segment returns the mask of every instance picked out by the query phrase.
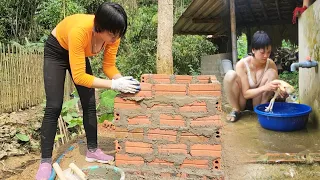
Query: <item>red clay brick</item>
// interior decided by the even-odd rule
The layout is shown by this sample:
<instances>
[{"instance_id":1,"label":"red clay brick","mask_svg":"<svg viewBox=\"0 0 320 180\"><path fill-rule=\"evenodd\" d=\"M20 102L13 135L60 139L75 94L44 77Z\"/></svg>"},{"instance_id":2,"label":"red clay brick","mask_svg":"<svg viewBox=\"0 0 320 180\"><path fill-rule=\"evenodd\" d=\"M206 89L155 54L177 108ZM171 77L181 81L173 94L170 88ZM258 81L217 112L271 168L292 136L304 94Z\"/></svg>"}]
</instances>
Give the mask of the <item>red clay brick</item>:
<instances>
[{"instance_id":1,"label":"red clay brick","mask_svg":"<svg viewBox=\"0 0 320 180\"><path fill-rule=\"evenodd\" d=\"M221 112L222 110L222 105L221 107L222 102L221 104L221 98L216 104L216 109Z\"/></svg>"},{"instance_id":2,"label":"red clay brick","mask_svg":"<svg viewBox=\"0 0 320 180\"><path fill-rule=\"evenodd\" d=\"M209 84L190 84L189 87L189 91L220 91L221 89L221 85L216 83L216 84L211 83Z\"/></svg>"},{"instance_id":3,"label":"red clay brick","mask_svg":"<svg viewBox=\"0 0 320 180\"><path fill-rule=\"evenodd\" d=\"M174 163L170 162L164 160L156 159L155 160L149 163L149 165L160 165L173 166L173 164Z\"/></svg>"},{"instance_id":4,"label":"red clay brick","mask_svg":"<svg viewBox=\"0 0 320 180\"><path fill-rule=\"evenodd\" d=\"M209 80L204 80L206 79L202 80L199 80L199 84L208 84L209 82Z\"/></svg>"},{"instance_id":5,"label":"red clay brick","mask_svg":"<svg viewBox=\"0 0 320 180\"><path fill-rule=\"evenodd\" d=\"M189 104L179 108L180 111L183 112L206 112L207 110L206 103L204 102L195 102L190 104Z\"/></svg>"},{"instance_id":6,"label":"red clay brick","mask_svg":"<svg viewBox=\"0 0 320 180\"><path fill-rule=\"evenodd\" d=\"M191 126L208 126L212 125L217 126L222 126L221 116L219 115L213 115L215 116L211 116L199 118L193 119L191 122Z\"/></svg>"},{"instance_id":7,"label":"red clay brick","mask_svg":"<svg viewBox=\"0 0 320 180\"><path fill-rule=\"evenodd\" d=\"M114 108L117 109L132 109L139 108L140 106L136 101L126 100L122 98L118 97L116 97L114 103Z\"/></svg>"},{"instance_id":8,"label":"red clay brick","mask_svg":"<svg viewBox=\"0 0 320 180\"><path fill-rule=\"evenodd\" d=\"M135 94L127 93L122 93L122 96L127 97L151 97L152 95L152 91L144 91L143 90L139 91L139 92Z\"/></svg>"},{"instance_id":9,"label":"red clay brick","mask_svg":"<svg viewBox=\"0 0 320 180\"><path fill-rule=\"evenodd\" d=\"M196 144L191 146L191 150L190 152L192 156L206 156L217 157L221 157L221 145L217 145L201 144Z\"/></svg>"},{"instance_id":10,"label":"red clay brick","mask_svg":"<svg viewBox=\"0 0 320 180\"><path fill-rule=\"evenodd\" d=\"M192 133L188 133L184 132L182 134L181 132L180 141L182 143L190 142L197 143L204 143L208 141L208 138L204 136L199 136Z\"/></svg>"},{"instance_id":11,"label":"red clay brick","mask_svg":"<svg viewBox=\"0 0 320 180\"><path fill-rule=\"evenodd\" d=\"M126 152L129 153L144 154L148 154L153 152L153 150L152 145L148 143L138 142L133 142L127 141L125 142Z\"/></svg>"},{"instance_id":12,"label":"red clay brick","mask_svg":"<svg viewBox=\"0 0 320 180\"><path fill-rule=\"evenodd\" d=\"M126 154L118 154L118 152L115 156L115 162L116 166L123 165L138 165L136 166L143 165L144 163L144 161L142 157L134 156L130 156Z\"/></svg>"},{"instance_id":13,"label":"red clay brick","mask_svg":"<svg viewBox=\"0 0 320 180\"><path fill-rule=\"evenodd\" d=\"M141 75L141 77L140 81L143 83L147 83L147 79L148 80L150 75L148 74L145 74Z\"/></svg>"},{"instance_id":14,"label":"red clay brick","mask_svg":"<svg viewBox=\"0 0 320 180\"><path fill-rule=\"evenodd\" d=\"M115 120L120 120L120 114L118 112L114 111L114 116Z\"/></svg>"},{"instance_id":15,"label":"red clay brick","mask_svg":"<svg viewBox=\"0 0 320 180\"><path fill-rule=\"evenodd\" d=\"M190 91L189 90L188 95L193 96L197 95L201 95L216 96L221 96L221 91Z\"/></svg>"},{"instance_id":16,"label":"red clay brick","mask_svg":"<svg viewBox=\"0 0 320 180\"><path fill-rule=\"evenodd\" d=\"M190 83L192 80L192 76L184 75L176 75L175 78L175 82L178 83Z\"/></svg>"},{"instance_id":17,"label":"red clay brick","mask_svg":"<svg viewBox=\"0 0 320 180\"><path fill-rule=\"evenodd\" d=\"M187 145L183 144L165 144L167 145L162 145L158 146L158 152L161 153L176 154L174 153L181 154L187 154Z\"/></svg>"},{"instance_id":18,"label":"red clay brick","mask_svg":"<svg viewBox=\"0 0 320 180\"><path fill-rule=\"evenodd\" d=\"M152 96L152 90L153 84L147 83L140 83L141 90L137 93L134 94L130 93L122 93L121 96L128 97L148 97Z\"/></svg>"},{"instance_id":19,"label":"red clay brick","mask_svg":"<svg viewBox=\"0 0 320 180\"><path fill-rule=\"evenodd\" d=\"M118 142L118 140L116 140L114 142L115 144L115 148L116 152L120 152L122 149L122 148Z\"/></svg>"},{"instance_id":20,"label":"red clay brick","mask_svg":"<svg viewBox=\"0 0 320 180\"><path fill-rule=\"evenodd\" d=\"M157 91L172 92L186 92L187 86L184 84L156 84L154 85L154 89L157 93Z\"/></svg>"},{"instance_id":21,"label":"red clay brick","mask_svg":"<svg viewBox=\"0 0 320 180\"><path fill-rule=\"evenodd\" d=\"M192 76L186 75L175 75L174 78L175 76L175 80L192 80Z\"/></svg>"},{"instance_id":22,"label":"red clay brick","mask_svg":"<svg viewBox=\"0 0 320 180\"><path fill-rule=\"evenodd\" d=\"M140 83L141 90L144 91L151 91L153 86L153 84L149 83Z\"/></svg>"},{"instance_id":23,"label":"red clay brick","mask_svg":"<svg viewBox=\"0 0 320 180\"><path fill-rule=\"evenodd\" d=\"M154 82L157 83L166 83L166 84L171 82L170 79L154 79Z\"/></svg>"},{"instance_id":24,"label":"red clay brick","mask_svg":"<svg viewBox=\"0 0 320 180\"><path fill-rule=\"evenodd\" d=\"M183 80L176 80L175 83L180 84L187 84L191 83L191 80L185 80L181 79Z\"/></svg>"},{"instance_id":25,"label":"red clay brick","mask_svg":"<svg viewBox=\"0 0 320 180\"><path fill-rule=\"evenodd\" d=\"M167 91L169 92L163 91L157 91L156 90L155 95L167 95L176 96L174 95L181 96L185 96L186 94L186 92L171 92Z\"/></svg>"},{"instance_id":26,"label":"red clay brick","mask_svg":"<svg viewBox=\"0 0 320 180\"><path fill-rule=\"evenodd\" d=\"M148 132L148 139L164 140L171 141L176 141L177 131L171 130L152 129L151 128Z\"/></svg>"},{"instance_id":27,"label":"red clay brick","mask_svg":"<svg viewBox=\"0 0 320 180\"><path fill-rule=\"evenodd\" d=\"M219 158L215 160L213 160L213 168L218 170L222 168L221 167L220 162L221 164L221 159Z\"/></svg>"},{"instance_id":28,"label":"red clay brick","mask_svg":"<svg viewBox=\"0 0 320 180\"><path fill-rule=\"evenodd\" d=\"M181 166L181 168L195 167L196 168L209 168L208 164L208 160L191 160L185 159Z\"/></svg>"},{"instance_id":29,"label":"red clay brick","mask_svg":"<svg viewBox=\"0 0 320 180\"><path fill-rule=\"evenodd\" d=\"M141 82L149 82L147 81L151 80L156 83L170 83L170 79L171 75L161 74L143 74L141 77Z\"/></svg>"},{"instance_id":30,"label":"red clay brick","mask_svg":"<svg viewBox=\"0 0 320 180\"><path fill-rule=\"evenodd\" d=\"M185 126L185 121L184 121L182 116L178 115L170 116L172 115L162 114L160 116L160 125L176 126Z\"/></svg>"},{"instance_id":31,"label":"red clay brick","mask_svg":"<svg viewBox=\"0 0 320 180\"><path fill-rule=\"evenodd\" d=\"M200 75L196 77L199 81L207 81L207 83L210 79L212 81L217 80L216 76L214 75Z\"/></svg>"},{"instance_id":32,"label":"red clay brick","mask_svg":"<svg viewBox=\"0 0 320 180\"><path fill-rule=\"evenodd\" d=\"M124 139L128 138L131 139L142 140L144 135L143 133L143 129L141 128L134 129L129 131L125 128L116 127L115 131L115 135L116 139Z\"/></svg>"},{"instance_id":33,"label":"red clay brick","mask_svg":"<svg viewBox=\"0 0 320 180\"><path fill-rule=\"evenodd\" d=\"M142 125L147 124L147 125L151 124L151 123L148 116L137 116L133 118L128 118L128 124L133 125Z\"/></svg>"}]
</instances>

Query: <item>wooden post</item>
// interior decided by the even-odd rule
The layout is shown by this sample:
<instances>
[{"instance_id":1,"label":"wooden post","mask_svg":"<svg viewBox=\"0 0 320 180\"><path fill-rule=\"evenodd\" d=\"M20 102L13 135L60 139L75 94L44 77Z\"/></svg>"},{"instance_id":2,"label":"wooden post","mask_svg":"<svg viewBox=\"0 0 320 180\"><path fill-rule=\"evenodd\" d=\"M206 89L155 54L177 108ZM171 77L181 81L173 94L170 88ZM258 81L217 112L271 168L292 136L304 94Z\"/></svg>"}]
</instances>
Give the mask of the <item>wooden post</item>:
<instances>
[{"instance_id":1,"label":"wooden post","mask_svg":"<svg viewBox=\"0 0 320 180\"><path fill-rule=\"evenodd\" d=\"M237 47L236 30L236 25L235 8L235 1L233 0L228 1L230 2L230 14L231 30L232 46L232 55L233 65L234 67L237 61Z\"/></svg>"},{"instance_id":2,"label":"wooden post","mask_svg":"<svg viewBox=\"0 0 320 180\"><path fill-rule=\"evenodd\" d=\"M158 41L157 46L157 59L156 64L157 70L157 74L173 74L173 63L172 50L173 28L173 0L158 0L158 26L157 37Z\"/></svg>"}]
</instances>

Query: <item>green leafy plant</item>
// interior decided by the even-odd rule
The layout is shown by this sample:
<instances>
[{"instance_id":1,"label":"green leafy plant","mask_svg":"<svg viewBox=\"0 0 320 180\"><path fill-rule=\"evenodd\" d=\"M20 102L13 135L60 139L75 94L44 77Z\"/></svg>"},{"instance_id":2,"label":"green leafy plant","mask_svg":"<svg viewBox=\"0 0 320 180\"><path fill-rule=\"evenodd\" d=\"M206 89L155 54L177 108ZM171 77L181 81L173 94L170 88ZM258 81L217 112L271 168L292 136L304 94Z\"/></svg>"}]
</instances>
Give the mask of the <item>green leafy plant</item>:
<instances>
[{"instance_id":1,"label":"green leafy plant","mask_svg":"<svg viewBox=\"0 0 320 180\"><path fill-rule=\"evenodd\" d=\"M16 137L17 138L21 141L28 142L30 140L28 136L27 135L20 133L18 133L15 135Z\"/></svg>"},{"instance_id":2,"label":"green leafy plant","mask_svg":"<svg viewBox=\"0 0 320 180\"><path fill-rule=\"evenodd\" d=\"M77 92L73 92L74 98L70 100L64 102L62 107L61 114L62 117L64 121L68 123L68 128L72 128L76 126L81 126L83 123L83 118L79 116L78 109L77 110L77 105L80 99L77 95Z\"/></svg>"},{"instance_id":3,"label":"green leafy plant","mask_svg":"<svg viewBox=\"0 0 320 180\"><path fill-rule=\"evenodd\" d=\"M247 54L247 38L246 34L242 33L241 36L240 35L237 39L237 49L238 59L240 59L244 58Z\"/></svg>"},{"instance_id":4,"label":"green leafy plant","mask_svg":"<svg viewBox=\"0 0 320 180\"><path fill-rule=\"evenodd\" d=\"M120 94L116 91L110 90L104 90L100 95L100 102L97 106L97 109L101 114L98 119L98 120L99 123L103 123L105 120L110 121L112 121L114 117L114 100L116 96L116 95Z\"/></svg>"},{"instance_id":5,"label":"green leafy plant","mask_svg":"<svg viewBox=\"0 0 320 180\"><path fill-rule=\"evenodd\" d=\"M63 134L60 134L56 135L54 140L57 141L61 138L65 137L64 136Z\"/></svg>"}]
</instances>

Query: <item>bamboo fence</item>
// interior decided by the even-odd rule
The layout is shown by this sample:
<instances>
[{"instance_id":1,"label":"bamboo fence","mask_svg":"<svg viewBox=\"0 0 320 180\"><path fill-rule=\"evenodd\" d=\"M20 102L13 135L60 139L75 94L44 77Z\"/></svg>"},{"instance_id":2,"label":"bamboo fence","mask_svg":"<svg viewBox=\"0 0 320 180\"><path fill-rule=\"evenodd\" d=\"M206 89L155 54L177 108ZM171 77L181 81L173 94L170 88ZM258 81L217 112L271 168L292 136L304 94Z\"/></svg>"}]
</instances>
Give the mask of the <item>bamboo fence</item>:
<instances>
[{"instance_id":1,"label":"bamboo fence","mask_svg":"<svg viewBox=\"0 0 320 180\"><path fill-rule=\"evenodd\" d=\"M0 44L0 113L7 112L11 112L41 104L45 101L45 96L43 80L43 51L29 51L17 46ZM73 89L69 75L67 75L65 83L65 99L68 99L70 94Z\"/></svg>"}]
</instances>

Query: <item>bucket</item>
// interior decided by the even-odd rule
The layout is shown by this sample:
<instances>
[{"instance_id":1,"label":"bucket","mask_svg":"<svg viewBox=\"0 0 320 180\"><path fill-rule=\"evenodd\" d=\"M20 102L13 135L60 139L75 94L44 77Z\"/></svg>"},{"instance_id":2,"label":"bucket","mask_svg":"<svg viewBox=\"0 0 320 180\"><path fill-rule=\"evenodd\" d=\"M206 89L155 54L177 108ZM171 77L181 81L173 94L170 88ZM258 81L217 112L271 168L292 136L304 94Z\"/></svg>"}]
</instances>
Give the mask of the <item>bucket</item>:
<instances>
[{"instance_id":1,"label":"bucket","mask_svg":"<svg viewBox=\"0 0 320 180\"><path fill-rule=\"evenodd\" d=\"M223 74L226 74L229 70L233 70L233 66L231 60L226 59L222 59L224 60L221 60L221 62L223 70Z\"/></svg>"}]
</instances>

